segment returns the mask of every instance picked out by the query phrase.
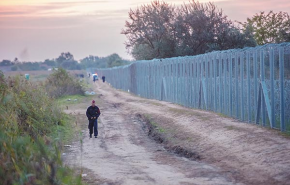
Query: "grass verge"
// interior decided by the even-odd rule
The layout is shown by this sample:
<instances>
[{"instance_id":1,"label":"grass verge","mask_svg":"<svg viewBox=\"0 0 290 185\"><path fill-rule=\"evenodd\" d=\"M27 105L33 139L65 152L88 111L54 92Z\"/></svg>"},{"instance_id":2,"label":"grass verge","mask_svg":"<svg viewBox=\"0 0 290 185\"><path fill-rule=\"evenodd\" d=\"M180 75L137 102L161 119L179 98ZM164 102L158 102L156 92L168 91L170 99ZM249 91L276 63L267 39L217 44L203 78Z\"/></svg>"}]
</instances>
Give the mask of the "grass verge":
<instances>
[{"instance_id":1,"label":"grass verge","mask_svg":"<svg viewBox=\"0 0 290 185\"><path fill-rule=\"evenodd\" d=\"M57 105L54 99L49 97L41 85L22 79L18 77L6 79L0 73L0 164L0 180L1 184L70 184L81 185L81 175L75 175L72 170L64 165L61 158L61 150L64 142L70 138L69 134L72 124Z\"/></svg>"},{"instance_id":2,"label":"grass verge","mask_svg":"<svg viewBox=\"0 0 290 185\"><path fill-rule=\"evenodd\" d=\"M177 145L175 144L175 140L179 140L179 138L172 138L177 135L178 135L175 130L171 130L164 128L156 121L149 115L147 114L142 115L138 114L137 117L139 121L144 122L145 122L145 124L148 129L148 136L158 143L162 144L166 150L179 156L189 158L187 159L194 160L199 160L200 156L196 153L185 147L181 145ZM191 138L186 138L187 142Z\"/></svg>"}]
</instances>

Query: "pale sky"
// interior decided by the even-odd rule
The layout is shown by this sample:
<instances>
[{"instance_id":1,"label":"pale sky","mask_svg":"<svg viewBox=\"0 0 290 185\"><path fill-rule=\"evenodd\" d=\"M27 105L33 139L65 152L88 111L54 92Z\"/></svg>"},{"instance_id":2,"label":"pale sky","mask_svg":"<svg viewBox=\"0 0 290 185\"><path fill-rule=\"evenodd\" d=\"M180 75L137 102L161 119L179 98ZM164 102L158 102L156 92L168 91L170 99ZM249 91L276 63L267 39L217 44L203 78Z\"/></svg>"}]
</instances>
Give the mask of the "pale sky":
<instances>
[{"instance_id":1,"label":"pale sky","mask_svg":"<svg viewBox=\"0 0 290 185\"><path fill-rule=\"evenodd\" d=\"M90 55L101 56L106 56L115 53L126 59L131 59L125 48L126 37L120 33L125 24L128 19L128 11L137 7L143 4L148 4L152 0L58 0L0 0L0 62L4 59L13 60L16 56L22 61L41 61L58 57L61 52L71 52L77 60L78 60ZM256 13L263 11L268 12L272 10L275 12L282 11L290 13L290 0L212 0L224 13L230 20L246 21L246 17L251 17ZM163 0L166 2L177 5L183 4L183 2L188 2L188 0ZM200 2L209 2L204 0L200 0Z\"/></svg>"}]
</instances>

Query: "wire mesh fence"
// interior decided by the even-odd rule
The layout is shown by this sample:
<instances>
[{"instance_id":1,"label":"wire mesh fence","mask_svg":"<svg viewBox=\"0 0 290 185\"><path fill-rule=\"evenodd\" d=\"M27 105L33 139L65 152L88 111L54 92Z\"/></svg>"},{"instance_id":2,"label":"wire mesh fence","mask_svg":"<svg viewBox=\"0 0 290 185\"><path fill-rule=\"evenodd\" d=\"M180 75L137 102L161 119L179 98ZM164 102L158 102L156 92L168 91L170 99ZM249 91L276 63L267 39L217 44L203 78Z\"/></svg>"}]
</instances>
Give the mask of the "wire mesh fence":
<instances>
[{"instance_id":1,"label":"wire mesh fence","mask_svg":"<svg viewBox=\"0 0 290 185\"><path fill-rule=\"evenodd\" d=\"M138 61L126 66L103 69L97 69L91 68L87 70L90 72L96 72L101 76L105 76L107 82L116 88L133 93L142 97L166 101L171 102L192 108L197 108L216 112L246 122L253 123L285 131L290 131L290 43L284 43L280 44L270 44L253 48L247 48L213 52L196 56L192 56L163 59L156 59L149 61Z\"/></svg>"}]
</instances>

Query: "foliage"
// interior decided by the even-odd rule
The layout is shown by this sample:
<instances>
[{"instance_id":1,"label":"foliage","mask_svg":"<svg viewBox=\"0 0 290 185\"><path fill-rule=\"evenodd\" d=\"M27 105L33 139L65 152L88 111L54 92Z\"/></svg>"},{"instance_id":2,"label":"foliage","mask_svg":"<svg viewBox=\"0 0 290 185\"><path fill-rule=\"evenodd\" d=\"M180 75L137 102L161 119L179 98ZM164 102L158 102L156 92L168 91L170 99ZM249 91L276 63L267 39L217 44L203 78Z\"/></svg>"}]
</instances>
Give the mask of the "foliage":
<instances>
[{"instance_id":1,"label":"foliage","mask_svg":"<svg viewBox=\"0 0 290 185\"><path fill-rule=\"evenodd\" d=\"M46 59L43 63L43 64L53 67L57 66L57 64L55 60Z\"/></svg>"},{"instance_id":2,"label":"foliage","mask_svg":"<svg viewBox=\"0 0 290 185\"><path fill-rule=\"evenodd\" d=\"M64 61L61 65L62 68L70 70L81 70L82 68L80 64L78 64L78 62L74 60L67 60L69 61Z\"/></svg>"},{"instance_id":3,"label":"foliage","mask_svg":"<svg viewBox=\"0 0 290 185\"><path fill-rule=\"evenodd\" d=\"M91 67L100 68L106 68L107 66L107 59L105 57L101 57L95 56L89 55L91 56L86 57L83 59L81 59L80 63L83 67L84 68L93 68Z\"/></svg>"},{"instance_id":4,"label":"foliage","mask_svg":"<svg viewBox=\"0 0 290 185\"><path fill-rule=\"evenodd\" d=\"M81 184L81 176L73 177L72 171L64 166L61 161L60 140L54 140L49 137L52 132L58 127L62 127L67 123L63 121L64 117L60 110L51 98L47 96L45 92L41 86L32 83L19 77L4 79L3 74L0 74L0 123L0 182L3 184Z\"/></svg>"},{"instance_id":5,"label":"foliage","mask_svg":"<svg viewBox=\"0 0 290 185\"><path fill-rule=\"evenodd\" d=\"M247 47L256 45L252 35L248 32L242 33L240 29L233 24L213 3L206 3L202 4L195 0L191 0L189 3L177 8L164 2L154 1L148 5L142 5L141 7L134 10L130 10L129 15L129 21L126 21L125 26L121 33L127 36L126 47L133 57L138 60L147 60L155 58L165 58L177 56L194 55L201 54L215 50L222 50Z\"/></svg>"},{"instance_id":6,"label":"foliage","mask_svg":"<svg viewBox=\"0 0 290 185\"><path fill-rule=\"evenodd\" d=\"M216 7L213 3L199 3L198 1L192 0L188 4L184 4L178 11L176 22L176 39L178 44L177 55L179 56L190 55L194 55L201 54L215 50L224 50L236 48L241 48L249 46L254 46L256 45L252 36L250 35L246 35L242 33L237 27L235 27L231 21L227 19L227 16L223 15L223 12Z\"/></svg>"},{"instance_id":7,"label":"foliage","mask_svg":"<svg viewBox=\"0 0 290 185\"><path fill-rule=\"evenodd\" d=\"M106 57L90 56L83 59L82 59L80 63L83 69L88 68L105 68L119 66L126 65L130 63L130 62L121 58L118 54L114 53Z\"/></svg>"},{"instance_id":8,"label":"foliage","mask_svg":"<svg viewBox=\"0 0 290 185\"><path fill-rule=\"evenodd\" d=\"M57 102L60 106L65 105L70 105L77 104L87 99L88 99L87 101L89 101L89 97L90 96L78 95L69 95L67 96L63 96L57 99Z\"/></svg>"},{"instance_id":9,"label":"foliage","mask_svg":"<svg viewBox=\"0 0 290 185\"><path fill-rule=\"evenodd\" d=\"M288 13L287 12L283 12L275 13L272 11L268 12L270 13L260 12L259 14L255 14L252 18L248 18L246 23L239 23L243 26L244 30L250 30L254 36L254 37L256 41L259 45L263 45L269 43L275 43L290 42L290 17Z\"/></svg>"},{"instance_id":10,"label":"foliage","mask_svg":"<svg viewBox=\"0 0 290 185\"><path fill-rule=\"evenodd\" d=\"M110 55L107 57L107 66L109 67L113 67L120 66L128 64L128 62L124 61L123 60L118 54L115 53Z\"/></svg>"},{"instance_id":11,"label":"foliage","mask_svg":"<svg viewBox=\"0 0 290 185\"><path fill-rule=\"evenodd\" d=\"M143 59L164 58L170 57L174 56L174 47L175 47L173 35L172 35L174 15L174 7L164 2L157 1L153 1L150 5L143 5L135 10L130 9L129 16L130 21L126 21L125 26L121 33L127 36L128 41L125 43L126 47L131 53L135 59L139 60Z\"/></svg>"},{"instance_id":12,"label":"foliage","mask_svg":"<svg viewBox=\"0 0 290 185\"><path fill-rule=\"evenodd\" d=\"M35 62L24 62L19 64L18 65L18 66L21 70L26 71L32 71L39 70L41 69L40 64L41 63Z\"/></svg>"},{"instance_id":13,"label":"foliage","mask_svg":"<svg viewBox=\"0 0 290 185\"><path fill-rule=\"evenodd\" d=\"M61 54L58 58L54 59L47 59L43 62L19 62L17 57L13 63L9 60L4 60L0 62L0 66L11 66L10 70L15 71L19 70L26 71L42 70L46 70L49 68L57 68L59 67L68 70L79 70L89 68L105 68L119 66L126 65L130 63L130 61L122 59L118 54L114 53L106 57L90 56L87 57L81 60L79 61L81 62L76 61L71 53L67 52L68 53L61 53Z\"/></svg>"},{"instance_id":14,"label":"foliage","mask_svg":"<svg viewBox=\"0 0 290 185\"><path fill-rule=\"evenodd\" d=\"M60 56L56 59L56 62L59 64L57 65L61 65L64 61L70 61L74 60L74 59L73 55L69 52L62 52Z\"/></svg>"},{"instance_id":15,"label":"foliage","mask_svg":"<svg viewBox=\"0 0 290 185\"><path fill-rule=\"evenodd\" d=\"M57 98L66 95L72 95L79 94L84 95L84 91L80 82L71 75L65 70L61 68L58 68L60 69L54 71L54 73L50 75L47 79L45 83L45 88L49 96Z\"/></svg>"},{"instance_id":16,"label":"foliage","mask_svg":"<svg viewBox=\"0 0 290 185\"><path fill-rule=\"evenodd\" d=\"M81 67L79 63L75 60L74 59L73 55L69 52L63 52L56 60L56 62L59 68L60 67L61 67L65 69L73 70L77 70L81 69Z\"/></svg>"},{"instance_id":17,"label":"foliage","mask_svg":"<svg viewBox=\"0 0 290 185\"><path fill-rule=\"evenodd\" d=\"M18 67L16 66L12 66L11 69L13 71L17 71L18 69Z\"/></svg>"},{"instance_id":18,"label":"foliage","mask_svg":"<svg viewBox=\"0 0 290 185\"><path fill-rule=\"evenodd\" d=\"M2 62L0 62L0 66L10 66L14 64L9 60L2 60Z\"/></svg>"}]
</instances>

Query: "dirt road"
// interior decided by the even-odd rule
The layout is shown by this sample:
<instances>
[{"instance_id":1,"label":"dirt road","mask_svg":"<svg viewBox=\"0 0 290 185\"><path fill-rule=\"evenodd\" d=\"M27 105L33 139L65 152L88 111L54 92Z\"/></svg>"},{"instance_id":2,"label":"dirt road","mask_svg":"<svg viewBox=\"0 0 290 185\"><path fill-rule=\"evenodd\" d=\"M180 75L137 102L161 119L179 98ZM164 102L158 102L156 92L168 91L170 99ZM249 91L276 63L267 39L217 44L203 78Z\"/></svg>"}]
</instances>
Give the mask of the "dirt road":
<instances>
[{"instance_id":1,"label":"dirt road","mask_svg":"<svg viewBox=\"0 0 290 185\"><path fill-rule=\"evenodd\" d=\"M88 174L83 178L91 184L209 184L213 185L238 184L290 184L290 139L282 136L278 132L239 122L229 118L221 117L214 113L190 109L166 102L144 99L112 88L107 84L99 83L94 84L97 95L97 102L102 112L99 125L99 137L90 139L88 135L87 122L85 111L89 103L70 107L68 113L78 115L78 122L83 124L83 130L82 143L77 139L68 150L65 156L65 160L69 165L83 169L83 173ZM162 140L160 144L148 136L148 129L145 118L153 123L159 131L158 138ZM193 153L194 157L188 159L169 151L184 151Z\"/></svg>"}]
</instances>

